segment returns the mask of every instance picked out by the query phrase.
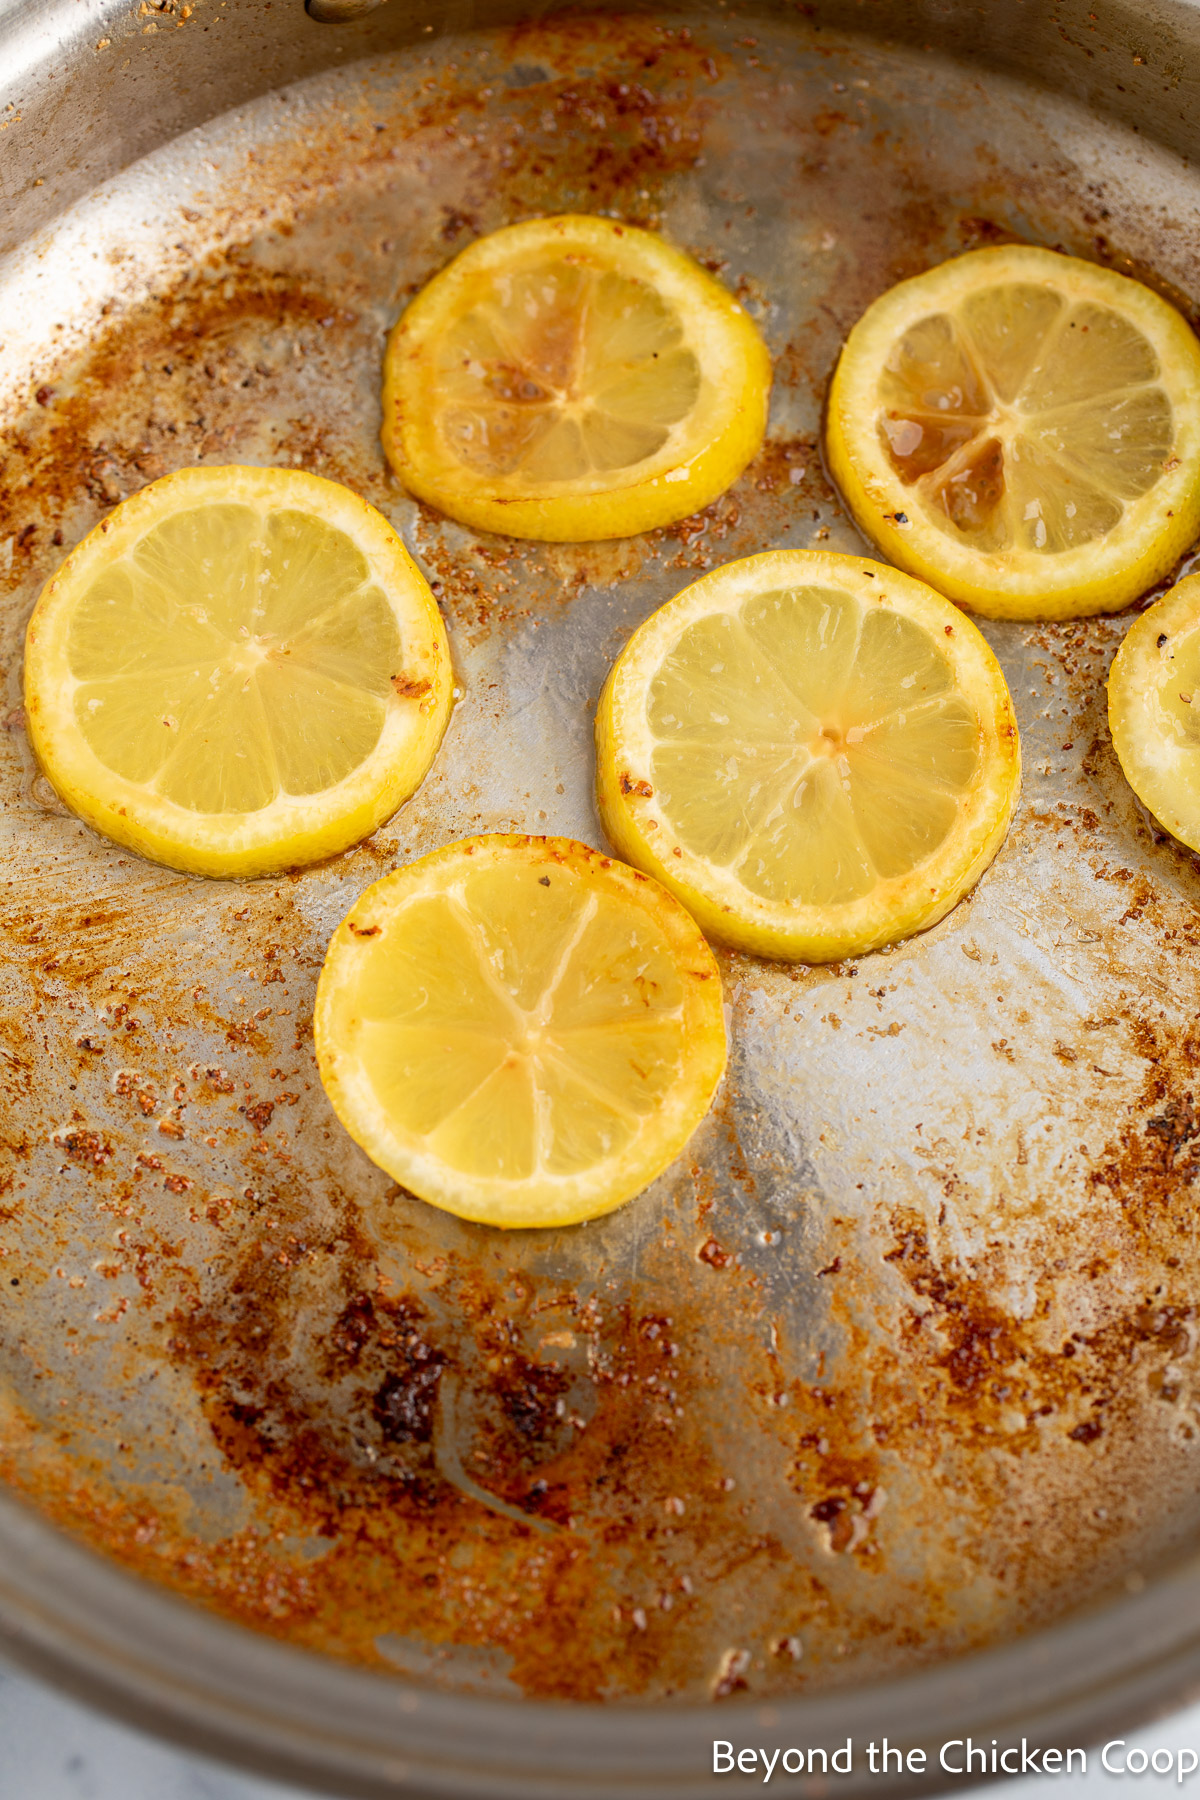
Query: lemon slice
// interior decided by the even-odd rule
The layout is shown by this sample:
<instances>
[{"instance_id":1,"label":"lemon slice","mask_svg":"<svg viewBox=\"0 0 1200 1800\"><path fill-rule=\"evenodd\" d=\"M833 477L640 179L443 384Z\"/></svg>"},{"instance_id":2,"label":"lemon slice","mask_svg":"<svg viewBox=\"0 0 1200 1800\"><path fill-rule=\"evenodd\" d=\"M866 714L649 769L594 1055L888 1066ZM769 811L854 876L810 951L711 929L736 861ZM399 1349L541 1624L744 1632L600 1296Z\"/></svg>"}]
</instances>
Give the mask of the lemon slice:
<instances>
[{"instance_id":1,"label":"lemon slice","mask_svg":"<svg viewBox=\"0 0 1200 1800\"><path fill-rule=\"evenodd\" d=\"M1110 732L1121 767L1133 790L1167 831L1193 850L1200 850L1200 575L1190 575L1178 583L1136 619L1122 641L1107 682Z\"/></svg>"},{"instance_id":2,"label":"lemon slice","mask_svg":"<svg viewBox=\"0 0 1200 1800\"><path fill-rule=\"evenodd\" d=\"M574 540L624 537L678 520L717 498L759 449L765 429L771 364L762 341L746 312L690 258L651 233L596 217L570 215L521 223L477 240L441 271L413 301L393 331L386 354L382 435L385 452L411 493L467 525L528 538Z\"/></svg>"},{"instance_id":3,"label":"lemon slice","mask_svg":"<svg viewBox=\"0 0 1200 1800\"><path fill-rule=\"evenodd\" d=\"M158 479L118 507L73 551L44 588L26 633L25 702L33 747L52 784L69 807L113 840L174 868L215 876L257 876L339 852L373 830L421 783L443 735L451 703L451 674L446 633L428 586L383 515L344 487L302 472L240 467L195 467Z\"/></svg>"},{"instance_id":4,"label":"lemon slice","mask_svg":"<svg viewBox=\"0 0 1200 1800\"><path fill-rule=\"evenodd\" d=\"M850 333L833 379L827 418L827 460L856 521L887 557L955 599L993 617L1053 619L1120 609L1169 570L1200 528L1200 345L1178 311L1144 285L1108 270L1045 249L1017 246L973 251L892 289L873 304Z\"/></svg>"},{"instance_id":5,"label":"lemon slice","mask_svg":"<svg viewBox=\"0 0 1200 1800\"><path fill-rule=\"evenodd\" d=\"M331 940L318 988L314 1032L321 1077L343 1125L377 1163L416 1195L460 1216L506 1227L563 1225L608 1212L637 1193L670 1164L706 1112L725 1065L725 1037L720 979L713 957L691 918L657 883L576 842L552 838L485 835L453 844L378 881L360 898Z\"/></svg>"},{"instance_id":6,"label":"lemon slice","mask_svg":"<svg viewBox=\"0 0 1200 1800\"><path fill-rule=\"evenodd\" d=\"M1002 672L979 630L947 601L913 578L864 559L792 549L733 562L706 575L650 617L633 636L610 672L597 713L598 803L606 831L621 854L671 887L712 938L767 956L821 963L869 950L934 924L976 882L1002 843L1019 785L1019 746L1012 706Z\"/></svg>"}]
</instances>

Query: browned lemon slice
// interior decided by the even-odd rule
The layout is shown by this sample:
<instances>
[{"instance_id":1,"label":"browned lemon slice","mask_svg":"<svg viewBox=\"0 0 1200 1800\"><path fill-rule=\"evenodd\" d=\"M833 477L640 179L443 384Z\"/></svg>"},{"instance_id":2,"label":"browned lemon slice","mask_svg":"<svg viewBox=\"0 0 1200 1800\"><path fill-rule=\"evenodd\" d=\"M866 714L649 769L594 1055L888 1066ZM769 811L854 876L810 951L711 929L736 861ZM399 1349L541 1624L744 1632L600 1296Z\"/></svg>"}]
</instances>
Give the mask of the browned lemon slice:
<instances>
[{"instance_id":1,"label":"browned lemon slice","mask_svg":"<svg viewBox=\"0 0 1200 1800\"><path fill-rule=\"evenodd\" d=\"M432 762L449 717L452 678L445 630L429 587L383 515L345 487L300 471L244 467L196 467L165 476L123 503L76 548L46 585L27 629L24 699L33 747L55 789L76 812L114 840L179 869L215 876L255 876L335 854L374 830L420 783Z\"/></svg>"},{"instance_id":2,"label":"browned lemon slice","mask_svg":"<svg viewBox=\"0 0 1200 1800\"><path fill-rule=\"evenodd\" d=\"M314 1030L321 1076L339 1118L372 1158L414 1194L463 1217L503 1226L559 1226L608 1212L633 1196L671 1164L708 1108L726 1062L721 982L712 954L690 916L658 883L587 847L565 839L486 835L453 844L380 880L359 899L331 941L318 988Z\"/></svg>"},{"instance_id":3,"label":"browned lemon slice","mask_svg":"<svg viewBox=\"0 0 1200 1800\"><path fill-rule=\"evenodd\" d=\"M1114 661L1108 683L1108 714L1114 746L1129 784L1166 830L1194 850L1200 850L1200 576L1192 575L1179 582L1135 620L1126 635Z\"/></svg>"},{"instance_id":4,"label":"browned lemon slice","mask_svg":"<svg viewBox=\"0 0 1200 1800\"><path fill-rule=\"evenodd\" d=\"M865 559L793 549L752 557L710 572L660 609L637 630L610 672L596 717L598 803L606 831L620 853L670 886L711 936L760 954L817 963L860 953L932 925L978 880L1002 843L1018 790L1020 747L1004 674L977 628L940 595L908 576Z\"/></svg>"},{"instance_id":5,"label":"browned lemon slice","mask_svg":"<svg viewBox=\"0 0 1200 1800\"><path fill-rule=\"evenodd\" d=\"M684 517L715 499L740 473L762 443L771 366L757 329L737 302L689 257L652 233L597 217L567 215L509 226L473 243L436 276L409 306L392 334L386 353L382 437L387 456L409 491L465 524L524 537L573 541L628 536Z\"/></svg>"},{"instance_id":6,"label":"browned lemon slice","mask_svg":"<svg viewBox=\"0 0 1200 1800\"><path fill-rule=\"evenodd\" d=\"M829 464L856 521L887 557L954 599L993 617L1054 618L1118 610L1168 571L1200 527L1200 345L1179 312L1144 285L1106 269L1038 247L1014 246L973 251L891 289L872 305L849 334L831 386L826 438Z\"/></svg>"}]
</instances>

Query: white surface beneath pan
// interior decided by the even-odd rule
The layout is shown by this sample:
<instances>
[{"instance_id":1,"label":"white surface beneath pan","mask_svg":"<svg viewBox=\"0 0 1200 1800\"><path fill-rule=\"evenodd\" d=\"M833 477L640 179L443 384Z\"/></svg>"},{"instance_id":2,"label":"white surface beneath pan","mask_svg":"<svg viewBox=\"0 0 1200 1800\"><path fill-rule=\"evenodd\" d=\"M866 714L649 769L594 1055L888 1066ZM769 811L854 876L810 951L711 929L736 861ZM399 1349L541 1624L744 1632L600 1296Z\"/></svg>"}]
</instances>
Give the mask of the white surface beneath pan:
<instances>
[{"instance_id":1,"label":"white surface beneath pan","mask_svg":"<svg viewBox=\"0 0 1200 1800\"><path fill-rule=\"evenodd\" d=\"M0 1800L309 1800L308 1791L245 1775L148 1737L94 1713L22 1674L0 1667ZM975 1800L1051 1800L1101 1800L1101 1796L1139 1793L1152 1800L1180 1791L1176 1774L1117 1775L1104 1772L1098 1752L1089 1752L1087 1774L1018 1778L968 1790ZM1160 1749L1171 1750L1175 1764L1181 1748L1200 1750L1200 1708L1200 1703L1128 1737L1115 1762L1139 1746L1149 1755ZM714 1777L714 1794L720 1794L720 1782ZM1200 1771L1190 1779L1200 1784Z\"/></svg>"}]
</instances>

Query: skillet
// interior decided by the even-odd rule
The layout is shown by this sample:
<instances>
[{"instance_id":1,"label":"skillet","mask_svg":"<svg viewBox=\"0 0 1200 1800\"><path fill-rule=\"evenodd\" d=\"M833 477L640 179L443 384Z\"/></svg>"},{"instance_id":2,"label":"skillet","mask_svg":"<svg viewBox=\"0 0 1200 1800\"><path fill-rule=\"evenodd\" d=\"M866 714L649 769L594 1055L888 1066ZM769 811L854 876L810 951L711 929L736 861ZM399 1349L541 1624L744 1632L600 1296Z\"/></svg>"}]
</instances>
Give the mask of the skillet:
<instances>
[{"instance_id":1,"label":"skillet","mask_svg":"<svg viewBox=\"0 0 1200 1800\"><path fill-rule=\"evenodd\" d=\"M1194 178L1196 8L860 4L586 13L391 4L334 24L278 0L75 6L0 7L5 255L1 278L4 889L0 928L2 1132L0 1627L11 1650L129 1716L339 1793L697 1794L711 1782L711 1739L861 1746L886 1733L908 1745L967 1735L1069 1743L1183 1697L1195 1678L1196 1384L1196 864L1140 811L1107 744L1103 678L1128 620L985 628L1009 676L1024 740L1025 793L1008 842L982 886L934 930L888 953L812 970L723 955L734 1055L720 1102L677 1166L621 1213L571 1232L498 1235L433 1212L393 1187L340 1132L316 1080L308 1019L327 935L370 880L452 837L486 829L561 832L601 844L591 800L590 713L609 663L638 621L702 569L774 543L862 549L820 466L819 411L840 340L875 293L958 250L1013 238L1060 246L1152 280L1191 316L1200 285ZM191 461L291 463L347 482L389 514L433 581L451 633L461 697L442 755L418 796L359 850L275 882L207 884L149 866L101 841L60 808L32 761L20 719L20 634L42 580L97 517L153 476ZM555 548L480 537L413 505L388 475L376 442L382 337L409 296L469 238L522 215L601 210L665 232L711 267L757 316L776 361L768 445L730 493L693 520L625 543Z\"/></svg>"}]
</instances>

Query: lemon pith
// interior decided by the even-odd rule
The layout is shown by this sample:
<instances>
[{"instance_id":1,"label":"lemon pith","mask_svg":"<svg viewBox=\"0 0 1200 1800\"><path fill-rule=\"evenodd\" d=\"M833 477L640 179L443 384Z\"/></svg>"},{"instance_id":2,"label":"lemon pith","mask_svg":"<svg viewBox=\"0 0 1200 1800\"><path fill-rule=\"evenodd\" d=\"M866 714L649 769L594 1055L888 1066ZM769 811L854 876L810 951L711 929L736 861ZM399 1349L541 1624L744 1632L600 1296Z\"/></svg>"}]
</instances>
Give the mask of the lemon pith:
<instances>
[{"instance_id":1,"label":"lemon pith","mask_svg":"<svg viewBox=\"0 0 1200 1800\"><path fill-rule=\"evenodd\" d=\"M345 487L298 470L198 467L163 477L123 503L74 549L44 588L27 630L24 699L35 753L57 792L71 808L114 841L179 869L215 876L255 876L336 853L373 831L419 785L432 761L449 717L452 678L446 634L429 587L384 517Z\"/></svg>"},{"instance_id":2,"label":"lemon pith","mask_svg":"<svg viewBox=\"0 0 1200 1800\"><path fill-rule=\"evenodd\" d=\"M1163 827L1192 850L1200 850L1200 574L1184 578L1133 621L1115 657L1108 681L1108 713L1111 734L1120 765L1132 788Z\"/></svg>"},{"instance_id":3,"label":"lemon pith","mask_svg":"<svg viewBox=\"0 0 1200 1800\"><path fill-rule=\"evenodd\" d=\"M1200 345L1179 312L1143 284L1087 262L1033 246L1005 246L969 252L889 290L868 309L849 334L831 384L825 439L830 469L858 525L888 558L953 599L989 616L1050 619L1118 610L1169 570L1200 528Z\"/></svg>"},{"instance_id":4,"label":"lemon pith","mask_svg":"<svg viewBox=\"0 0 1200 1800\"><path fill-rule=\"evenodd\" d=\"M672 888L711 937L763 955L812 962L832 961L889 943L936 922L979 879L1004 838L1019 786L1019 743L1008 689L995 658L975 626L938 594L906 575L865 559L799 550L767 553L715 569L666 604L637 630L610 672L596 715L597 797L604 828L619 853Z\"/></svg>"},{"instance_id":5,"label":"lemon pith","mask_svg":"<svg viewBox=\"0 0 1200 1800\"><path fill-rule=\"evenodd\" d=\"M757 329L740 305L691 258L652 233L595 216L566 215L509 226L474 242L428 283L396 323L385 358L382 441L393 468L412 494L468 525L518 536L565 541L627 536L678 520L715 499L740 473L760 447L765 429L771 363Z\"/></svg>"},{"instance_id":6,"label":"lemon pith","mask_svg":"<svg viewBox=\"0 0 1200 1800\"><path fill-rule=\"evenodd\" d=\"M462 1217L513 1228L560 1225L599 1215L631 1198L671 1163L706 1112L725 1065L725 1038L720 978L712 954L692 919L658 883L572 840L496 835L456 842L388 876L361 895L331 941L318 986L313 1030L322 1080L339 1119L372 1159L418 1196Z\"/></svg>"}]
</instances>

